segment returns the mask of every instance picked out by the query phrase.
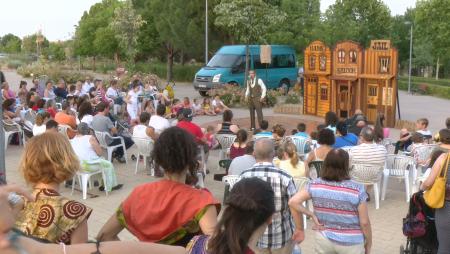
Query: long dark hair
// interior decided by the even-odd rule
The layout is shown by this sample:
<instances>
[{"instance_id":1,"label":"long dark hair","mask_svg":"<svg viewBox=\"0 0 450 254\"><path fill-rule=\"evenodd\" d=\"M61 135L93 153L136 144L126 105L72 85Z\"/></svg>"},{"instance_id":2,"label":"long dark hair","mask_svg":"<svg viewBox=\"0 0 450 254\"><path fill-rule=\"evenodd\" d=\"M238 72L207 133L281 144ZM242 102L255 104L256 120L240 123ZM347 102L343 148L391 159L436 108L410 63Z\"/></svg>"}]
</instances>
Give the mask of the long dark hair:
<instances>
[{"instance_id":1,"label":"long dark hair","mask_svg":"<svg viewBox=\"0 0 450 254\"><path fill-rule=\"evenodd\" d=\"M248 243L253 233L257 229L272 216L275 210L274 197L274 193L270 184L258 178L245 178L236 183L231 191L229 198L225 201L226 208L220 220L217 225L214 233L208 243L208 252L216 254L243 254L248 247Z\"/></svg>"},{"instance_id":2,"label":"long dark hair","mask_svg":"<svg viewBox=\"0 0 450 254\"><path fill-rule=\"evenodd\" d=\"M383 140L384 138L384 132L383 130L384 126L384 122L385 118L384 113L379 112L377 116L376 121L374 128L375 134L376 142L379 142Z\"/></svg>"},{"instance_id":3,"label":"long dark hair","mask_svg":"<svg viewBox=\"0 0 450 254\"><path fill-rule=\"evenodd\" d=\"M335 112L330 111L325 114L325 125L328 126L335 127L338 121L338 118Z\"/></svg>"}]
</instances>

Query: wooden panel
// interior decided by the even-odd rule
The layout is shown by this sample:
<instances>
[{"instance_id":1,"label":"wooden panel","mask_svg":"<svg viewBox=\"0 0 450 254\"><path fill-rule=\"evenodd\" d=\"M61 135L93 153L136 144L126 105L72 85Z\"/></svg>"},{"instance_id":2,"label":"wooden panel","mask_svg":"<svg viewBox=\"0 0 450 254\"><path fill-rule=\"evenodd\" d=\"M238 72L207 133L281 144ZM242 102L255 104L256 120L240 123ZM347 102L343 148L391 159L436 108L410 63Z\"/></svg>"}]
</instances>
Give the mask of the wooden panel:
<instances>
[{"instance_id":1,"label":"wooden panel","mask_svg":"<svg viewBox=\"0 0 450 254\"><path fill-rule=\"evenodd\" d=\"M323 42L319 41L314 41L308 45L304 52L304 75L327 75L331 74L331 68L332 58L331 49L324 44Z\"/></svg>"},{"instance_id":2,"label":"wooden panel","mask_svg":"<svg viewBox=\"0 0 450 254\"><path fill-rule=\"evenodd\" d=\"M309 78L305 80L306 84L305 83L306 87L305 91L306 93L305 99L306 97L305 113L308 114L315 115L317 110L317 78Z\"/></svg>"},{"instance_id":3,"label":"wooden panel","mask_svg":"<svg viewBox=\"0 0 450 254\"><path fill-rule=\"evenodd\" d=\"M333 50L332 75L336 77L340 76L345 77L357 77L362 72L363 56L363 51L362 47L358 43L351 41L345 41L337 43Z\"/></svg>"}]
</instances>

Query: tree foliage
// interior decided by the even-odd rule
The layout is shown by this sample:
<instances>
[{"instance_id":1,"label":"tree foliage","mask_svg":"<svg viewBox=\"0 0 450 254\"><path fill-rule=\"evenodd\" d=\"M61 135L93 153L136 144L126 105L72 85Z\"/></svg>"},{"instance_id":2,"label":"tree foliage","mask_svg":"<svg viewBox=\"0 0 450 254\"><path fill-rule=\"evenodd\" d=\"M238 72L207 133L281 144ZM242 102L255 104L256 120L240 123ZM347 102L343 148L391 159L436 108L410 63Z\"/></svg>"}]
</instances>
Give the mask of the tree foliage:
<instances>
[{"instance_id":1,"label":"tree foliage","mask_svg":"<svg viewBox=\"0 0 450 254\"><path fill-rule=\"evenodd\" d=\"M0 45L0 51L2 51L6 53L19 53L21 50L21 39L17 36L10 33L2 37L1 36Z\"/></svg>"},{"instance_id":2,"label":"tree foliage","mask_svg":"<svg viewBox=\"0 0 450 254\"><path fill-rule=\"evenodd\" d=\"M37 37L37 33L35 33L31 35L24 36L22 40L22 52L27 53L37 53L37 41L36 43ZM48 48L50 43L46 37L42 35L41 34L43 40L40 46L42 50L43 49Z\"/></svg>"}]
</instances>

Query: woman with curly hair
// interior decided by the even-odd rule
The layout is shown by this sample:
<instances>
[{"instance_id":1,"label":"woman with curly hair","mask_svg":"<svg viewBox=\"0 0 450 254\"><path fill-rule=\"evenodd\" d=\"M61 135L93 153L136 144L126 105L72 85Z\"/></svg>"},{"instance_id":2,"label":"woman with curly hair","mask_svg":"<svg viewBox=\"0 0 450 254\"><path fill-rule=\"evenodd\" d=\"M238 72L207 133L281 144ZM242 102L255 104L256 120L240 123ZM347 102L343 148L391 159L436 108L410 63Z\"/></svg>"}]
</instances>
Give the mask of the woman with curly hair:
<instances>
[{"instance_id":1,"label":"woman with curly hair","mask_svg":"<svg viewBox=\"0 0 450 254\"><path fill-rule=\"evenodd\" d=\"M135 188L127 198L120 205L116 212L103 227L98 234L97 239L103 241L118 240L118 234L125 228L141 241L181 246L186 246L193 236L200 234L212 235L217 222L217 215L221 205L206 189L196 189L192 187L196 182L196 171L198 166L197 155L197 145L192 135L181 128L173 127L163 131L155 143L152 156L156 164L164 168L164 178L160 181L144 184Z\"/></svg>"},{"instance_id":2,"label":"woman with curly hair","mask_svg":"<svg viewBox=\"0 0 450 254\"><path fill-rule=\"evenodd\" d=\"M80 163L69 142L62 134L50 132L46 132L30 139L25 148L19 167L23 174L26 182L34 188L33 192L34 202L25 201L15 224L15 228L24 234L53 243L62 243L66 244L85 243L88 239L88 227L87 222L92 210L84 205L75 201L65 198L59 194L59 188L61 183L72 178L75 173L80 167Z\"/></svg>"}]
</instances>

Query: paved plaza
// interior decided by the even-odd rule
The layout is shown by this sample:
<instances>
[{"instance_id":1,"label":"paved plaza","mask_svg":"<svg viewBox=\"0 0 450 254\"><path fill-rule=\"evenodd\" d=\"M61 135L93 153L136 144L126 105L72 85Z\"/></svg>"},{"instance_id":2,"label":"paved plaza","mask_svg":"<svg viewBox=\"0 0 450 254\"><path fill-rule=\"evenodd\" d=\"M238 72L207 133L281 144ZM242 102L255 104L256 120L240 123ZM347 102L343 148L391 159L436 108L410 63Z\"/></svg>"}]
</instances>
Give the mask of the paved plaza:
<instances>
[{"instance_id":1,"label":"paved plaza","mask_svg":"<svg viewBox=\"0 0 450 254\"><path fill-rule=\"evenodd\" d=\"M402 219L406 214L408 205L405 201L403 184L395 180L390 180L387 193L386 200L380 202L380 210L375 210L373 201L369 203L369 213L372 225L373 239L373 253L399 253L399 247L407 241L402 233ZM148 176L141 162L140 169L135 176L134 171L136 162L129 159L128 164L114 163L119 183L125 184L123 188L108 195L95 189L88 192L94 195L83 201L80 192L76 190L72 198L81 202L92 208L93 212L88 222L89 226L89 237L94 238L102 226L115 211L118 206L127 196L135 186L157 180L156 178ZM449 116L450 101L426 96L411 96L401 91L400 98L402 118L413 121L421 117L428 117L430 121L430 130L435 131L443 127L445 118ZM7 179L9 183L16 183L24 185L24 181L18 169L18 165L24 147L9 145L6 154ZM274 115L271 109L265 109L264 114L269 117L272 125L277 121L287 126L288 132L300 121L308 122L308 128L310 129L323 120L319 118L308 116ZM208 167L211 172L206 178L205 185L219 201L223 199L224 183L213 181L212 177L214 173L218 173L217 169L218 151L211 151ZM175 90L176 97L188 96L192 98L199 96L189 84L178 84ZM305 241L301 244L303 253L314 253L314 240L309 221ZM244 109L233 109L236 121L243 126L248 125L248 111ZM201 116L193 120L203 127L220 121L221 116L211 117ZM6 71L6 77L13 89L17 89L17 85L20 78L14 72ZM125 230L119 235L122 240L136 240L133 236ZM70 189L62 187L61 194L70 197L71 193ZM394 139L398 136L398 130L392 130L391 134ZM137 151L134 146L128 152L128 157Z\"/></svg>"}]
</instances>

